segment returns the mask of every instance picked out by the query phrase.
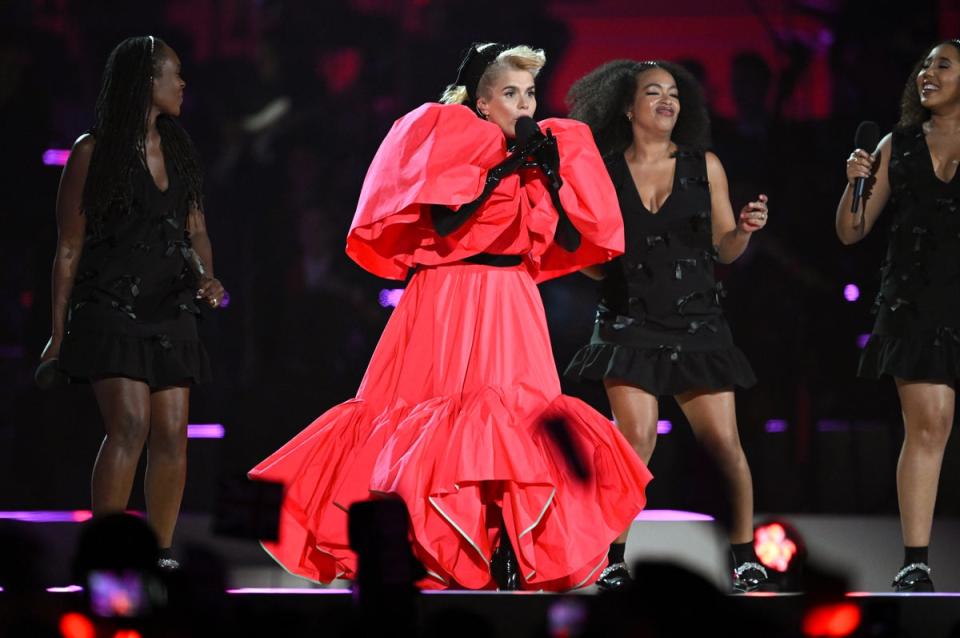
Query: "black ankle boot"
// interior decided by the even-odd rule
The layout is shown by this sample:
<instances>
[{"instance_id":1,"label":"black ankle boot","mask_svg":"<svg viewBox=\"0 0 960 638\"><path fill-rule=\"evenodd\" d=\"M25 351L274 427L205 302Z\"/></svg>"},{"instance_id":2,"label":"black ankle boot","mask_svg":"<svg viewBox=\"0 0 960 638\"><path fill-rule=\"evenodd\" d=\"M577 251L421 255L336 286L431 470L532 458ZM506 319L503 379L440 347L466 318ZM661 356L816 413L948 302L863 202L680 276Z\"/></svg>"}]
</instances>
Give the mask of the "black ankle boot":
<instances>
[{"instance_id":1,"label":"black ankle boot","mask_svg":"<svg viewBox=\"0 0 960 638\"><path fill-rule=\"evenodd\" d=\"M935 591L934 585L930 575L931 570L927 564L922 562L918 562L907 565L901 569L895 577L892 584L895 592L902 593L930 593Z\"/></svg>"},{"instance_id":2,"label":"black ankle boot","mask_svg":"<svg viewBox=\"0 0 960 638\"><path fill-rule=\"evenodd\" d=\"M624 589L633 583L633 579L625 562L617 562L609 565L602 571L596 582L597 587L601 591L614 591Z\"/></svg>"},{"instance_id":3,"label":"black ankle boot","mask_svg":"<svg viewBox=\"0 0 960 638\"><path fill-rule=\"evenodd\" d=\"M492 575L500 591L512 591L521 589L518 561L505 530L501 532L499 545L492 555L490 566Z\"/></svg>"}]
</instances>

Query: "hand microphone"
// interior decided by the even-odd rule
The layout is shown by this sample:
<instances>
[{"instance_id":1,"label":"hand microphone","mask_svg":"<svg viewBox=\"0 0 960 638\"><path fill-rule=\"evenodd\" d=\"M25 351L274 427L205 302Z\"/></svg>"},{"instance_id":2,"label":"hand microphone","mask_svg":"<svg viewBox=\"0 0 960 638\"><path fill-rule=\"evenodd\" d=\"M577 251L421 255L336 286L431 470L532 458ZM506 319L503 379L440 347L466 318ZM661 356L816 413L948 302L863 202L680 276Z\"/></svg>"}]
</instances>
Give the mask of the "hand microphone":
<instances>
[{"instance_id":1,"label":"hand microphone","mask_svg":"<svg viewBox=\"0 0 960 638\"><path fill-rule=\"evenodd\" d=\"M56 388L66 384L69 380L68 375L59 369L59 363L58 359L49 359L40 363L35 369L34 378L36 385L42 390L46 390Z\"/></svg>"},{"instance_id":2,"label":"hand microphone","mask_svg":"<svg viewBox=\"0 0 960 638\"><path fill-rule=\"evenodd\" d=\"M531 146L523 149L526 154L535 154L550 138L544 135L535 121L526 115L516 120L515 131L519 149L529 141ZM552 190L558 190L563 184L562 180L547 162L540 161L536 164L543 172ZM547 135L551 135L549 128Z\"/></svg>"},{"instance_id":3,"label":"hand microphone","mask_svg":"<svg viewBox=\"0 0 960 638\"><path fill-rule=\"evenodd\" d=\"M880 133L878 125L872 121L862 121L856 130L854 143L856 149L862 149L871 154L879 143ZM857 212L864 194L866 178L858 177L855 181L851 210L852 214Z\"/></svg>"},{"instance_id":4,"label":"hand microphone","mask_svg":"<svg viewBox=\"0 0 960 638\"><path fill-rule=\"evenodd\" d=\"M538 125L530 116L522 116L516 120L515 127L515 138L517 148L520 148L536 135L543 137Z\"/></svg>"}]
</instances>

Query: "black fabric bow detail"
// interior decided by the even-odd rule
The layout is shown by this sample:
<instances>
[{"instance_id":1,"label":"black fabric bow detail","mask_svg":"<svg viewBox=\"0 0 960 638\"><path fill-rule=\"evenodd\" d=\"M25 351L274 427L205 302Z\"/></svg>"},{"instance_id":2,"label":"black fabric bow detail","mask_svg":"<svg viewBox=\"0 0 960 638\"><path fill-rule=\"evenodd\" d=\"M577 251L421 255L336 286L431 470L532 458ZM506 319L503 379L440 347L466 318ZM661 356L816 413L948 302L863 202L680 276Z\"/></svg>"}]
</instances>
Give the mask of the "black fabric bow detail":
<instances>
[{"instance_id":1,"label":"black fabric bow detail","mask_svg":"<svg viewBox=\"0 0 960 638\"><path fill-rule=\"evenodd\" d=\"M675 271L674 276L676 280L681 280L683 275L683 268L695 268L698 260L690 258L683 258L675 260Z\"/></svg>"},{"instance_id":2,"label":"black fabric bow detail","mask_svg":"<svg viewBox=\"0 0 960 638\"><path fill-rule=\"evenodd\" d=\"M128 292L130 296L137 297L140 292L139 286L141 282L141 278L130 274L125 274L111 282L111 288L119 294L124 295Z\"/></svg>"},{"instance_id":3,"label":"black fabric bow detail","mask_svg":"<svg viewBox=\"0 0 960 638\"><path fill-rule=\"evenodd\" d=\"M660 355L667 353L671 362L678 363L682 350L682 346L679 344L665 344L658 346L657 350Z\"/></svg>"},{"instance_id":4,"label":"black fabric bow detail","mask_svg":"<svg viewBox=\"0 0 960 638\"><path fill-rule=\"evenodd\" d=\"M126 315L131 319L136 320L137 316L133 311L133 308L129 305L125 304L121 304L116 301L111 301L111 308Z\"/></svg>"},{"instance_id":5,"label":"black fabric bow detail","mask_svg":"<svg viewBox=\"0 0 960 638\"><path fill-rule=\"evenodd\" d=\"M939 210L950 213L955 213L958 209L957 203L955 198L937 198L936 203Z\"/></svg>"},{"instance_id":6,"label":"black fabric bow detail","mask_svg":"<svg viewBox=\"0 0 960 638\"><path fill-rule=\"evenodd\" d=\"M693 232L700 232L711 228L711 210L703 210L694 214L690 219L690 224Z\"/></svg>"},{"instance_id":7,"label":"black fabric bow detail","mask_svg":"<svg viewBox=\"0 0 960 638\"><path fill-rule=\"evenodd\" d=\"M695 291L676 299L675 306L679 314L683 315L685 306L692 301L703 296L703 293L700 291Z\"/></svg>"},{"instance_id":8,"label":"black fabric bow detail","mask_svg":"<svg viewBox=\"0 0 960 638\"><path fill-rule=\"evenodd\" d=\"M667 246L670 244L670 240L669 233L666 233L662 235L650 235L645 237L645 240L648 247L653 247L661 243Z\"/></svg>"},{"instance_id":9,"label":"black fabric bow detail","mask_svg":"<svg viewBox=\"0 0 960 638\"><path fill-rule=\"evenodd\" d=\"M690 176L688 177L681 177L679 180L681 189L684 190L692 186L697 186L706 187L709 183L707 176Z\"/></svg>"},{"instance_id":10,"label":"black fabric bow detail","mask_svg":"<svg viewBox=\"0 0 960 638\"><path fill-rule=\"evenodd\" d=\"M167 334L161 333L153 336L153 340L164 350L170 350L173 348L173 344L170 338Z\"/></svg>"},{"instance_id":11,"label":"black fabric bow detail","mask_svg":"<svg viewBox=\"0 0 960 638\"><path fill-rule=\"evenodd\" d=\"M192 302L187 302L178 304L178 309L183 312L188 312L195 315L200 315L201 311L197 305L191 301Z\"/></svg>"},{"instance_id":12,"label":"black fabric bow detail","mask_svg":"<svg viewBox=\"0 0 960 638\"><path fill-rule=\"evenodd\" d=\"M692 335L697 333L702 329L708 329L714 333L718 333L718 328L712 321L708 320L699 321L695 320L689 322L688 333Z\"/></svg>"},{"instance_id":13,"label":"black fabric bow detail","mask_svg":"<svg viewBox=\"0 0 960 638\"><path fill-rule=\"evenodd\" d=\"M951 341L960 344L960 333L955 328L947 326L941 326L936 329L935 338L933 344L937 347L941 346L943 341Z\"/></svg>"},{"instance_id":14,"label":"black fabric bow detail","mask_svg":"<svg viewBox=\"0 0 960 638\"><path fill-rule=\"evenodd\" d=\"M703 159L705 155L703 151L699 150L677 150L671 156L678 159Z\"/></svg>"},{"instance_id":15,"label":"black fabric bow detail","mask_svg":"<svg viewBox=\"0 0 960 638\"><path fill-rule=\"evenodd\" d=\"M912 301L897 297L893 303L888 306L892 312L895 312L901 308L901 307L912 306L914 305Z\"/></svg>"},{"instance_id":16,"label":"black fabric bow detail","mask_svg":"<svg viewBox=\"0 0 960 638\"><path fill-rule=\"evenodd\" d=\"M929 231L926 227L915 226L912 230L912 233L915 237L913 252L919 252L921 249L921 245L923 237L927 235Z\"/></svg>"},{"instance_id":17,"label":"black fabric bow detail","mask_svg":"<svg viewBox=\"0 0 960 638\"><path fill-rule=\"evenodd\" d=\"M75 285L80 284L87 281L95 279L98 275L98 271L90 269L84 272L77 276L75 280Z\"/></svg>"},{"instance_id":18,"label":"black fabric bow detail","mask_svg":"<svg viewBox=\"0 0 960 638\"><path fill-rule=\"evenodd\" d=\"M717 282L713 288L714 302L716 305L720 305L722 299L726 297L728 293L724 286L723 282Z\"/></svg>"},{"instance_id":19,"label":"black fabric bow detail","mask_svg":"<svg viewBox=\"0 0 960 638\"><path fill-rule=\"evenodd\" d=\"M190 244L184 240L167 240L167 247L164 253L165 258L173 255L179 247L181 253L186 257Z\"/></svg>"}]
</instances>

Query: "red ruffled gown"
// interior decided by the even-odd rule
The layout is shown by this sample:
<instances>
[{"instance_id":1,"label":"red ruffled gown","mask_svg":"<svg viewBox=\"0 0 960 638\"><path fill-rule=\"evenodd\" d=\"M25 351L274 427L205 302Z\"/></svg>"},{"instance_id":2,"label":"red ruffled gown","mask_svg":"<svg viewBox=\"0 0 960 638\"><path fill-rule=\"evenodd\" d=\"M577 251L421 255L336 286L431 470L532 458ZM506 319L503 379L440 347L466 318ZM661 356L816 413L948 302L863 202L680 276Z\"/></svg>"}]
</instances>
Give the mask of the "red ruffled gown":
<instances>
[{"instance_id":1,"label":"red ruffled gown","mask_svg":"<svg viewBox=\"0 0 960 638\"><path fill-rule=\"evenodd\" d=\"M487 170L507 156L502 130L459 105L426 104L396 121L368 170L347 243L347 254L372 274L400 280L416 269L380 339L355 398L331 409L250 472L250 477L286 483L279 541L263 547L290 572L317 581L354 577L356 561L347 540L347 510L352 503L381 493L401 497L410 511L413 549L428 571L425 587L493 588L489 564L502 524L488 504L497 504L517 557L525 589L562 590L591 584L606 565L608 545L643 508L650 473L610 421L579 400L562 395L537 283L613 258L623 252L623 228L616 195L588 128L577 121L553 119L540 122L556 134L561 160L561 202L583 241L573 254L552 243L558 217L540 175L531 168L503 179L487 202L459 230L441 238L430 223L430 203L455 208L480 196ZM541 426L544 417L563 416L591 474L585 483L578 482ZM481 252L524 256L519 267L497 267L460 261Z\"/></svg>"}]
</instances>

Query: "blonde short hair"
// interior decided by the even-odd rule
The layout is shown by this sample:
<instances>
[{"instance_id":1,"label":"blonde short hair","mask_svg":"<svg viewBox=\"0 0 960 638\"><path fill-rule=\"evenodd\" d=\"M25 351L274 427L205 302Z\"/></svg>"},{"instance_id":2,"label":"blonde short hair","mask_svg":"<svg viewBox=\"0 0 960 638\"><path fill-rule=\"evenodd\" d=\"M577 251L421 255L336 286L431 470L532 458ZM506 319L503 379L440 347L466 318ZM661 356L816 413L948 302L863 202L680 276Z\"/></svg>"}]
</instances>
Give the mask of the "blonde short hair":
<instances>
[{"instance_id":1,"label":"blonde short hair","mask_svg":"<svg viewBox=\"0 0 960 638\"><path fill-rule=\"evenodd\" d=\"M489 65L482 75L477 88L477 96L489 94L494 81L501 71L509 69L529 71L535 78L546 62L546 57L542 49L535 49L526 45L518 45L505 50L498 55L494 62ZM470 101L466 86L451 84L446 89L440 99L441 104L462 104ZM481 51L496 43L485 43L476 48Z\"/></svg>"}]
</instances>

